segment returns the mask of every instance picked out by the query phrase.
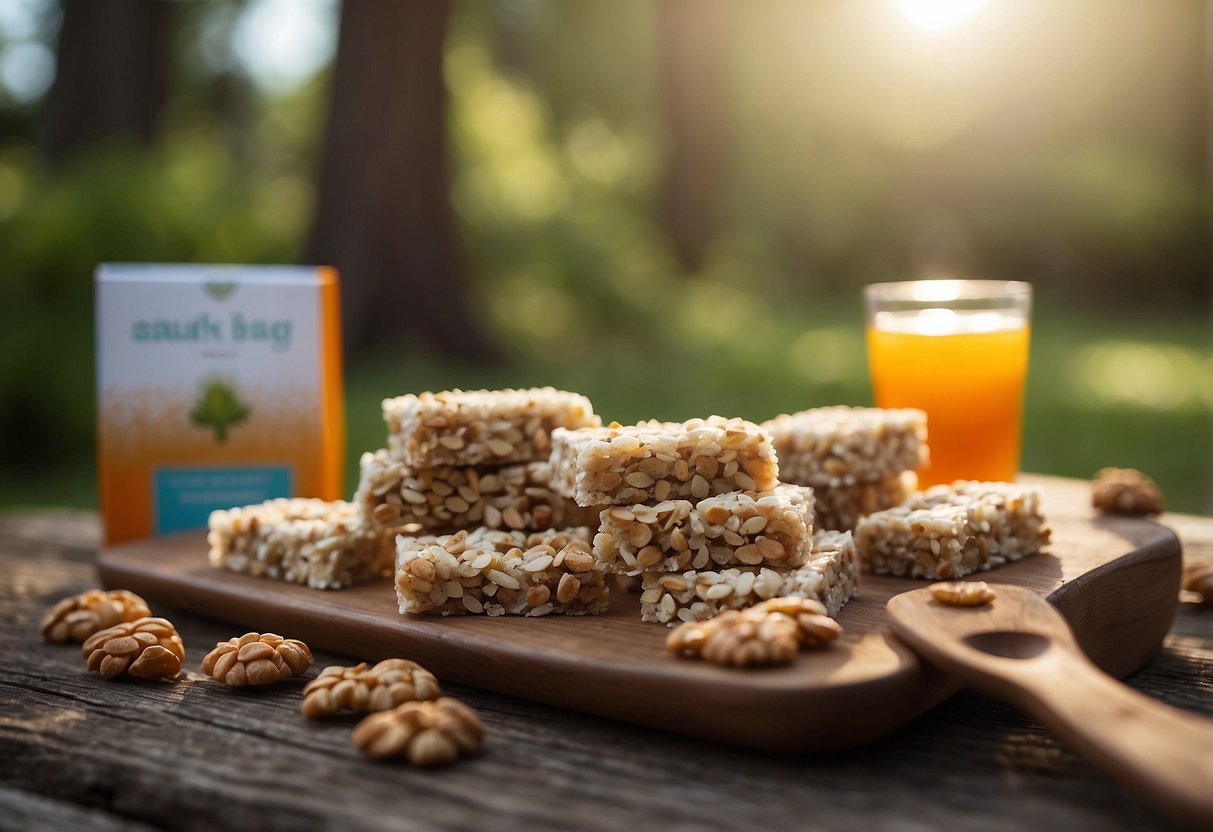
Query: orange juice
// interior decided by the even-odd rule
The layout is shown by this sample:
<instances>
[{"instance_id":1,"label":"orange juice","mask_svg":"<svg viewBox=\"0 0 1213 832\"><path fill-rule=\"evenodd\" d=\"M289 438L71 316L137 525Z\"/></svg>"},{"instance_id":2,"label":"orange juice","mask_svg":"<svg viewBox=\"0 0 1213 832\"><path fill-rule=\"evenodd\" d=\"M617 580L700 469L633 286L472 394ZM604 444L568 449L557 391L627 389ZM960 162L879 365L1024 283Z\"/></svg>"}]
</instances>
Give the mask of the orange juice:
<instances>
[{"instance_id":1,"label":"orange juice","mask_svg":"<svg viewBox=\"0 0 1213 832\"><path fill-rule=\"evenodd\" d=\"M956 479L1011 480L1018 471L1021 431L1022 400L1029 356L1029 327L1024 317L996 312L956 311L936 308L913 312L880 312L868 326L867 341L876 404L881 407L915 407L926 411L931 464L919 473L922 485L951 482Z\"/></svg>"}]
</instances>

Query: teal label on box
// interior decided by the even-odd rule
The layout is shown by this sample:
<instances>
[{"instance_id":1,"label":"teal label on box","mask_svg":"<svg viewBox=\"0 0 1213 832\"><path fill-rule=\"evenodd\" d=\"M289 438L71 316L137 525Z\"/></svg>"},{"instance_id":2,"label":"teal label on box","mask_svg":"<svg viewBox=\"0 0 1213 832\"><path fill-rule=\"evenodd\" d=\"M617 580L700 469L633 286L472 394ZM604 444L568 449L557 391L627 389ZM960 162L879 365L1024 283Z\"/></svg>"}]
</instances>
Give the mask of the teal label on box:
<instances>
[{"instance_id":1,"label":"teal label on box","mask_svg":"<svg viewBox=\"0 0 1213 832\"><path fill-rule=\"evenodd\" d=\"M260 467L217 467L157 469L154 473L153 491L155 533L160 534L206 527L209 515L214 510L246 505L292 494L292 472L289 466Z\"/></svg>"}]
</instances>

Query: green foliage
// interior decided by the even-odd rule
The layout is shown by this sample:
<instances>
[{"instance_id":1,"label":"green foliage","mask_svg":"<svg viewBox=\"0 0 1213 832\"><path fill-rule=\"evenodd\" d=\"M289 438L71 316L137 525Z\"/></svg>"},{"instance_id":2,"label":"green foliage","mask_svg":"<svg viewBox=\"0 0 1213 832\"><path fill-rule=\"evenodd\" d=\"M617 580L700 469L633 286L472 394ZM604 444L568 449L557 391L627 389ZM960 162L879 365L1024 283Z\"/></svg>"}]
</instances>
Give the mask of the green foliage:
<instances>
[{"instance_id":1,"label":"green foliage","mask_svg":"<svg viewBox=\"0 0 1213 832\"><path fill-rule=\"evenodd\" d=\"M867 4L774 2L730 6L729 96L733 115L722 198L727 222L699 274L681 274L658 216L665 145L660 77L660 3L571 0L559 3L456 3L446 51L454 203L476 312L511 358L501 366L462 366L399 344L350 362L348 376L351 476L358 453L384 444L378 400L400 391L552 383L589 394L608 419L684 418L713 412L757 418L824 403L870 403L858 291L865 281L919 276L934 270L1029 279L1038 287L1023 467L1084 478L1103 465L1133 465L1156 477L1177 509L1213 510L1213 353L1208 332L1207 225L1198 135L1183 84L1201 79L1178 40L1183 8L1104 11L1102 0L994 4L970 41L919 40ZM239 3L181 5L188 22L163 140L152 153L121 145L98 149L63 171L45 170L24 136L0 140L0 502L94 503L90 472L95 433L91 272L102 261L294 262L310 220L324 78L286 98L253 100L233 114L213 108L202 48L229 28ZM240 405L236 399L203 414L217 434Z\"/></svg>"},{"instance_id":2,"label":"green foliage","mask_svg":"<svg viewBox=\"0 0 1213 832\"><path fill-rule=\"evenodd\" d=\"M248 406L241 401L233 384L222 379L212 379L203 383L198 401L189 414L191 422L196 426L209 427L213 430L216 442L221 444L226 442L228 429L245 421L251 413Z\"/></svg>"}]
</instances>

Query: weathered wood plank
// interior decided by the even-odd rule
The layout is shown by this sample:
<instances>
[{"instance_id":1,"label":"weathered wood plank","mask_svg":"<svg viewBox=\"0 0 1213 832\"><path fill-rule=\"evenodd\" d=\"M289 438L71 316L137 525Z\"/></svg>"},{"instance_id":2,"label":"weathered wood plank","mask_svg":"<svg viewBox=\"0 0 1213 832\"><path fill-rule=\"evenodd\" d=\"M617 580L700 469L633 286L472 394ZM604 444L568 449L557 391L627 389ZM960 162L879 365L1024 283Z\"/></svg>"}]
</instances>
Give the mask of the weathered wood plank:
<instances>
[{"instance_id":1,"label":"weathered wood plank","mask_svg":"<svg viewBox=\"0 0 1213 832\"><path fill-rule=\"evenodd\" d=\"M94 832L109 832L119 830L138 832L155 828L119 818L103 810L82 808L68 802L47 798L36 794L0 787L0 829L22 830L22 832L63 832L67 830L90 830Z\"/></svg>"},{"instance_id":2,"label":"weathered wood plank","mask_svg":"<svg viewBox=\"0 0 1213 832\"><path fill-rule=\"evenodd\" d=\"M37 639L37 620L53 600L95 584L86 550L74 543L86 539L91 518L64 519L54 537L28 533L28 523L0 527L0 828L257 828L443 829L540 827L616 830L622 827L681 829L816 826L824 828L1056 828L1149 829L1166 827L1148 807L1100 775L1031 719L976 694L961 694L878 745L828 758L801 758L740 751L463 688L450 690L478 709L490 732L483 755L448 770L425 772L363 760L348 744L352 719L312 724L298 716L299 680L268 690L236 691L197 676L197 663L215 641L234 634L228 626L167 611L185 636L189 677L175 684L112 683L86 673L75 648L46 646ZM1213 718L1213 612L1183 605L1162 654L1128 682L1172 704ZM1192 521L1182 532L1190 556L1213 557L1213 521ZM317 666L341 661L338 656L317 655Z\"/></svg>"}]
</instances>

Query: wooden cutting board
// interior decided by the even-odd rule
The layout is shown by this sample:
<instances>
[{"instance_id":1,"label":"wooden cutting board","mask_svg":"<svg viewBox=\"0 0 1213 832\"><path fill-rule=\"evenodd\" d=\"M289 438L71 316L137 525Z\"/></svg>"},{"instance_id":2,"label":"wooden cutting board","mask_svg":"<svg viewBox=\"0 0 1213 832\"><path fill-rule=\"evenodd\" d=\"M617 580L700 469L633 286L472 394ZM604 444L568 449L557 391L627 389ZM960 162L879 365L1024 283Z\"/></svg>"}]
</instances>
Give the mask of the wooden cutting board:
<instances>
[{"instance_id":1,"label":"wooden cutting board","mask_svg":"<svg viewBox=\"0 0 1213 832\"><path fill-rule=\"evenodd\" d=\"M640 622L638 596L617 592L608 614L582 617L405 617L398 613L392 584L385 579L338 591L323 591L216 570L207 564L204 533L189 533L102 548L97 559L101 580L107 587L132 589L154 604L233 622L233 635L252 629L303 639L311 646L372 661L399 656L416 660L447 680L615 719L732 744L779 751L825 752L861 745L886 735L954 693L957 685L930 669L888 632L884 610L890 596L923 585L923 581L863 575L860 590L838 617L846 632L830 650L804 653L786 668L740 671L674 657L664 650L666 627ZM1098 665L1122 677L1140 667L1159 649L1175 610L1181 564L1180 543L1171 529L1145 519L1096 517L1089 507L1089 486L1077 481L1030 476L1046 490L1046 511L1055 532L1048 552L979 576L993 585L1004 583L1026 587L1048 597L1069 621L1081 646Z\"/></svg>"}]
</instances>

